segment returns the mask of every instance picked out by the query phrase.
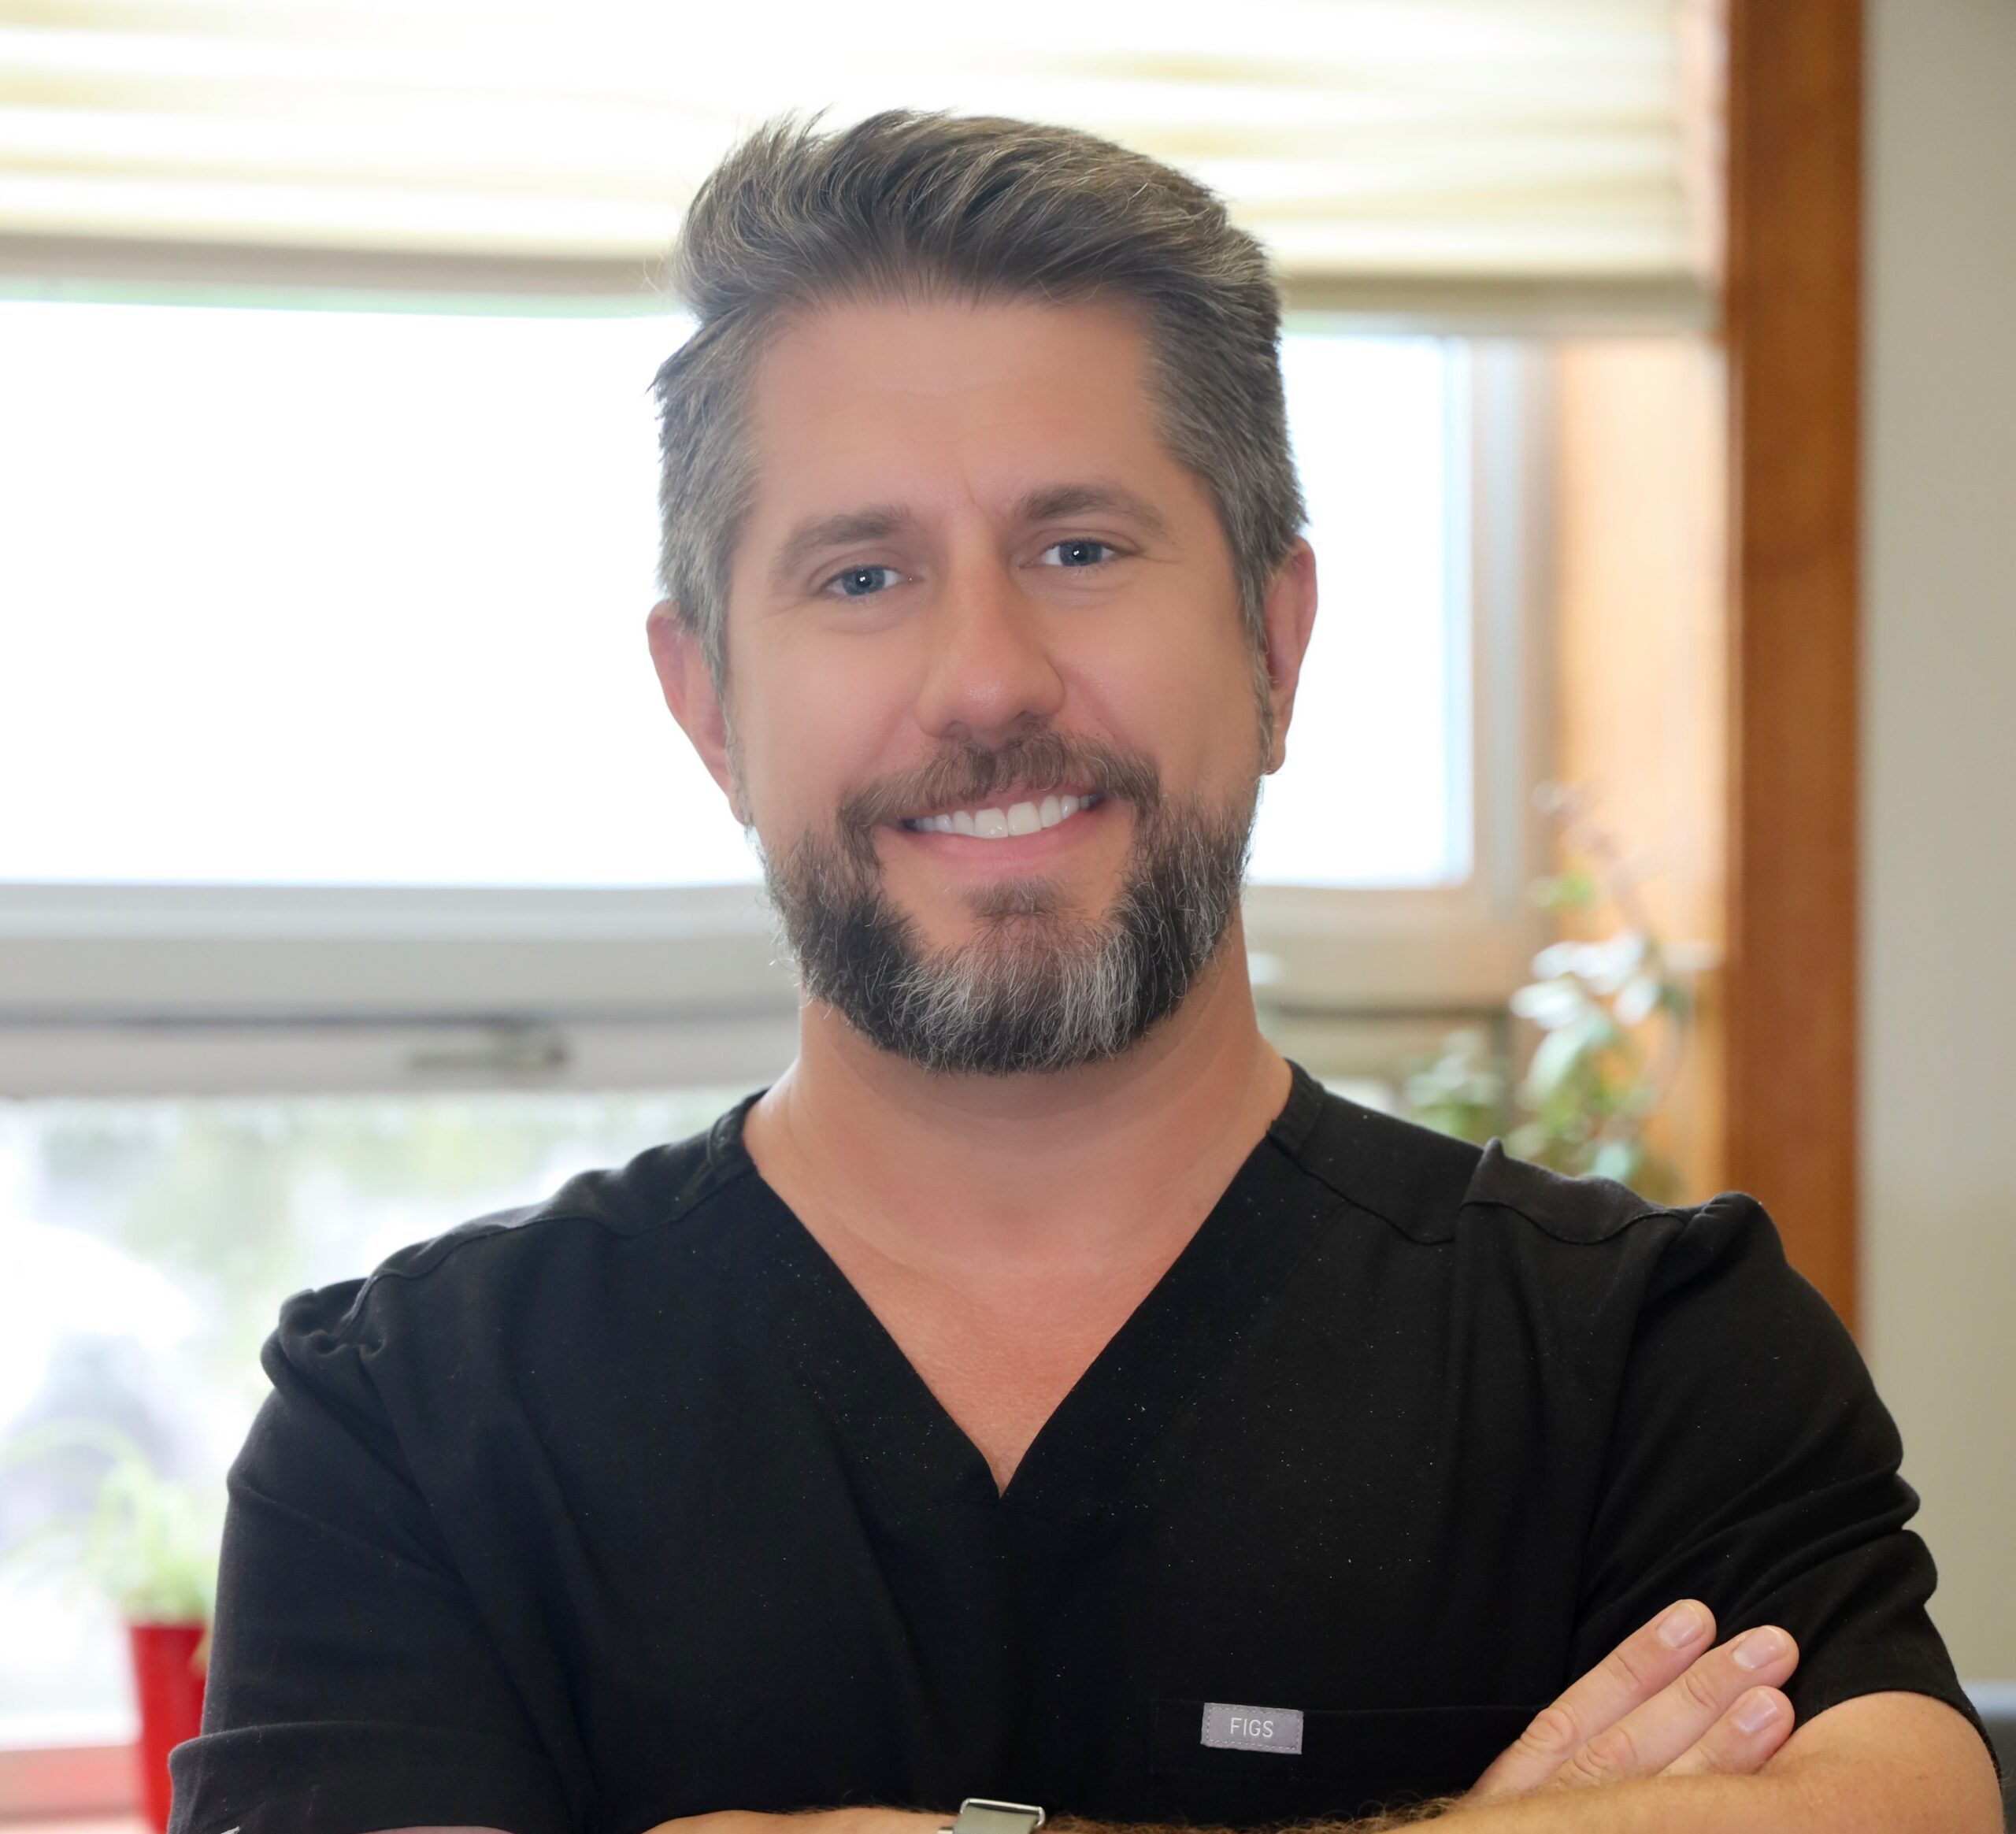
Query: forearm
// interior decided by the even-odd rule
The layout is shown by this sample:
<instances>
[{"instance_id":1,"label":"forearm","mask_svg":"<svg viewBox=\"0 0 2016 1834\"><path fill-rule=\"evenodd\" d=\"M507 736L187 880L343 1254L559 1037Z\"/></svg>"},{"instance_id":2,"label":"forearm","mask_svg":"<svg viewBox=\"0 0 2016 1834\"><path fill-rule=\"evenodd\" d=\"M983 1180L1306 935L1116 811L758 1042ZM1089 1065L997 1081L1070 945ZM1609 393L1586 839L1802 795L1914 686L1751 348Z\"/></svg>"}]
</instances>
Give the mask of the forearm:
<instances>
[{"instance_id":1,"label":"forearm","mask_svg":"<svg viewBox=\"0 0 2016 1834\"><path fill-rule=\"evenodd\" d=\"M1958 1812L1936 1784L1908 1803L1891 1792L1869 1791L1866 1780L1796 1769L1777 1776L1655 1777L1579 1788L1554 1788L1484 1806L1469 1806L1449 1798L1366 1820L1299 1821L1295 1834L1377 1834L1430 1824L1469 1834L1952 1834L1975 1825L1963 1807ZM1233 1831L1137 1825L1102 1825L1063 1816L1052 1818L1044 1834L1232 1834Z\"/></svg>"},{"instance_id":2,"label":"forearm","mask_svg":"<svg viewBox=\"0 0 2016 1834\"><path fill-rule=\"evenodd\" d=\"M1458 1799L1440 1799L1369 1817L1347 1821L1305 1818L1293 1824L1293 1834L1386 1834L1441 1821L1458 1807ZM1068 1815L1051 1817L1042 1834L1243 1834L1241 1830L1186 1824L1102 1824ZM1467 1819L1461 1825L1473 1825Z\"/></svg>"}]
</instances>

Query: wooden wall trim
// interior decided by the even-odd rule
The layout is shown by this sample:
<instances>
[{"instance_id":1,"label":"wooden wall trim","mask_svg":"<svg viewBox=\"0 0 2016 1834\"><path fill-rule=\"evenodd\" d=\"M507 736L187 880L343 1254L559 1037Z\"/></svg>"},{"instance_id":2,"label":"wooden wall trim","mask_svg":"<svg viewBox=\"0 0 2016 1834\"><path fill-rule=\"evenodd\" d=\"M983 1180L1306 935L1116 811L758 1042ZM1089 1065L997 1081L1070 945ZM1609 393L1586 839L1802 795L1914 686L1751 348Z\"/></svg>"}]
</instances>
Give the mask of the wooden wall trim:
<instances>
[{"instance_id":1,"label":"wooden wall trim","mask_svg":"<svg viewBox=\"0 0 2016 1834\"><path fill-rule=\"evenodd\" d=\"M1861 0L1729 0L1727 332L1729 368L1732 572L1729 944L1725 1074L1728 1176L1771 1210L1793 1262L1853 1328L1857 1306L1857 783L1862 26Z\"/></svg>"}]
</instances>

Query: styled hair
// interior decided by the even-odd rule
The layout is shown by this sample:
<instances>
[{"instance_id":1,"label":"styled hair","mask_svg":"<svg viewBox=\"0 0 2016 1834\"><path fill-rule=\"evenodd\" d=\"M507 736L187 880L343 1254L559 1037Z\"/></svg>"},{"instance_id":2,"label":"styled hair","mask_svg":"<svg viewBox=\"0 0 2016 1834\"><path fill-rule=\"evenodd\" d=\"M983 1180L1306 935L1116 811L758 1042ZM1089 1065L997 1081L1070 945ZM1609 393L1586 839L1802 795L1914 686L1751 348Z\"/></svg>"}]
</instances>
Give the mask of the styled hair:
<instances>
[{"instance_id":1,"label":"styled hair","mask_svg":"<svg viewBox=\"0 0 2016 1834\"><path fill-rule=\"evenodd\" d=\"M668 288L697 315L697 329L658 371L654 384L661 413L661 587L698 637L718 692L727 689L726 618L730 561L754 492L754 465L744 430L749 388L769 338L789 315L832 303L941 298L1065 304L1099 299L1134 306L1142 314L1159 431L1171 455L1209 487L1233 559L1243 624L1262 710L1266 708L1263 606L1267 585L1292 549L1306 516L1288 443L1278 355L1280 300L1262 250L1202 184L1151 158L1074 128L1002 118L891 109L828 134L785 116L764 124L733 149L699 189L668 266Z\"/></svg>"}]
</instances>

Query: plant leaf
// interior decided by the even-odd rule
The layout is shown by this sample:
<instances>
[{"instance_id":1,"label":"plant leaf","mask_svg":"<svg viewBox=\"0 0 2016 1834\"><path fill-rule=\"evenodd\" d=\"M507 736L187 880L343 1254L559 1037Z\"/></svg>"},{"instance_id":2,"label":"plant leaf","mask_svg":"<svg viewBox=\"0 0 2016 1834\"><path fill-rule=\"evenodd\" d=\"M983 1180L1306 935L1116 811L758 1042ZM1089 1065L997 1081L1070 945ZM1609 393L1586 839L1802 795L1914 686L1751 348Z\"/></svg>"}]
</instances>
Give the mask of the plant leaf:
<instances>
[{"instance_id":1,"label":"plant leaf","mask_svg":"<svg viewBox=\"0 0 2016 1834\"><path fill-rule=\"evenodd\" d=\"M1662 1002L1663 985L1655 975L1640 973L1627 980L1615 996L1613 1006L1614 1015L1621 1024L1629 1027L1641 1024Z\"/></svg>"}]
</instances>

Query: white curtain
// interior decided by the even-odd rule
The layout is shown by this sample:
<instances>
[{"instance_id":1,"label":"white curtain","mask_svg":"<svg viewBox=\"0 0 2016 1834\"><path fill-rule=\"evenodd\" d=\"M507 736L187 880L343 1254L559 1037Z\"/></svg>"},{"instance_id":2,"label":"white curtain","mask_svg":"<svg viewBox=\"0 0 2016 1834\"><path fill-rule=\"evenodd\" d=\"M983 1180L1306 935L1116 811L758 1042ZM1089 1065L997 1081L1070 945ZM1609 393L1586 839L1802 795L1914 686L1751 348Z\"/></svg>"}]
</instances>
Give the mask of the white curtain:
<instances>
[{"instance_id":1,"label":"white curtain","mask_svg":"<svg viewBox=\"0 0 2016 1834\"><path fill-rule=\"evenodd\" d=\"M1717 256L1718 28L1710 0L0 0L0 266L15 273L284 281L302 276L389 286L642 294L695 185L739 132L782 109L823 109L836 125L893 105L1012 114L1079 124L1182 167L1216 188L1269 247L1301 303L1409 309L1465 302L1514 312L1592 306L1686 316L1709 296Z\"/></svg>"}]
</instances>

